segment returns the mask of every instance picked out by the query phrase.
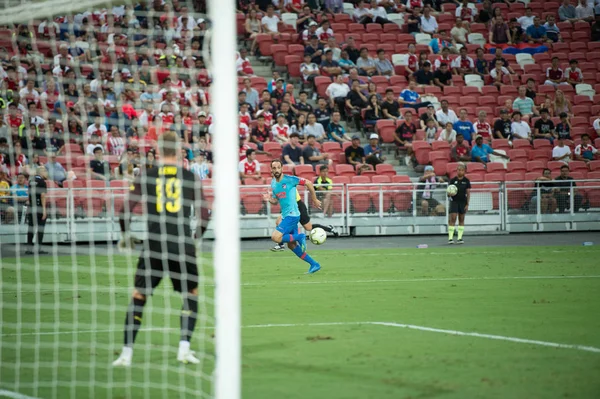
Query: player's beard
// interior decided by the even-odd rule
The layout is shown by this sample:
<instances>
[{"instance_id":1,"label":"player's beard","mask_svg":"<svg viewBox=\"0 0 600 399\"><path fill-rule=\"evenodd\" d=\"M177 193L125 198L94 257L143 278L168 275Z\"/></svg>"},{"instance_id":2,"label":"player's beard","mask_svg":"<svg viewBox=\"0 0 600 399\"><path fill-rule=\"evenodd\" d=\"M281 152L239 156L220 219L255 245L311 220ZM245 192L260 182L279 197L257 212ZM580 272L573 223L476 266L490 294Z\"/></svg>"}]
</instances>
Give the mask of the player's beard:
<instances>
[{"instance_id":1,"label":"player's beard","mask_svg":"<svg viewBox=\"0 0 600 399\"><path fill-rule=\"evenodd\" d=\"M274 178L277 180L279 180L281 178L282 174L281 172L274 172L272 173Z\"/></svg>"}]
</instances>

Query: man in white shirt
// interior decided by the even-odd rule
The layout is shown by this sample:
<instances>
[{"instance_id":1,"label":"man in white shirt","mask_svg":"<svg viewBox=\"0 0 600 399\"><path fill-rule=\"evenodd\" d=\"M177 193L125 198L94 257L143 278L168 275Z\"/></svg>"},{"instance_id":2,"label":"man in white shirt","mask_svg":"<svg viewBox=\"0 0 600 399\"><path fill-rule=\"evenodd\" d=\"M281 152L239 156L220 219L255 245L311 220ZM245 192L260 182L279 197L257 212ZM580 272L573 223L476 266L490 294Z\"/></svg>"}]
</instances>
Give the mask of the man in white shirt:
<instances>
[{"instance_id":1,"label":"man in white shirt","mask_svg":"<svg viewBox=\"0 0 600 399\"><path fill-rule=\"evenodd\" d=\"M438 24L436 19L431 14L431 10L429 7L425 7L423 13L421 17L421 32L433 35L433 34L437 33L438 29Z\"/></svg>"},{"instance_id":2,"label":"man in white shirt","mask_svg":"<svg viewBox=\"0 0 600 399\"><path fill-rule=\"evenodd\" d=\"M511 125L512 134L514 139L524 139L531 140L531 129L529 125L525 122L521 120L521 112L515 111L513 114L513 121Z\"/></svg>"},{"instance_id":3,"label":"man in white shirt","mask_svg":"<svg viewBox=\"0 0 600 399\"><path fill-rule=\"evenodd\" d=\"M435 115L437 120L439 124L445 126L449 122L453 124L457 122L458 118L456 114L453 110L449 109L449 105L447 100L442 100L440 105L441 109L437 110Z\"/></svg>"},{"instance_id":4,"label":"man in white shirt","mask_svg":"<svg viewBox=\"0 0 600 399\"><path fill-rule=\"evenodd\" d=\"M99 115L95 114L93 114L94 119L94 123L88 126L87 131L88 137L94 135L98 135L97 132L101 132L101 137L104 138L107 136L107 130L105 125L101 123L103 118Z\"/></svg>"},{"instance_id":5,"label":"man in white shirt","mask_svg":"<svg viewBox=\"0 0 600 399\"><path fill-rule=\"evenodd\" d=\"M59 50L59 54L56 55L53 60L54 62L54 66L56 67L61 66L61 61L65 66L70 66L72 61L73 61L73 57L69 54L68 53L68 45L64 43L60 45Z\"/></svg>"},{"instance_id":6,"label":"man in white shirt","mask_svg":"<svg viewBox=\"0 0 600 399\"><path fill-rule=\"evenodd\" d=\"M452 38L455 42L463 45L467 45L467 34L471 32L467 28L469 24L463 24L462 18L456 18L455 26L451 29L450 33Z\"/></svg>"},{"instance_id":7,"label":"man in white shirt","mask_svg":"<svg viewBox=\"0 0 600 399\"><path fill-rule=\"evenodd\" d=\"M557 140L557 145L553 149L552 153L552 157L554 161L561 161L565 163L569 163L572 159L571 151L569 147L564 145L564 139L559 137Z\"/></svg>"},{"instance_id":8,"label":"man in white shirt","mask_svg":"<svg viewBox=\"0 0 600 399\"><path fill-rule=\"evenodd\" d=\"M384 8L378 5L376 0L371 0L370 4L372 8L368 9L365 8L365 1L361 0L358 5L358 7L354 11L354 17L360 24L377 23L381 24L392 23L387 18L387 14Z\"/></svg>"},{"instance_id":9,"label":"man in white shirt","mask_svg":"<svg viewBox=\"0 0 600 399\"><path fill-rule=\"evenodd\" d=\"M525 15L518 18L517 20L524 32L525 31L526 31L529 26L533 25L533 21L535 17L531 8L527 7L525 13Z\"/></svg>"},{"instance_id":10,"label":"man in white shirt","mask_svg":"<svg viewBox=\"0 0 600 399\"><path fill-rule=\"evenodd\" d=\"M593 127L597 134L598 135L600 136L600 117L593 122Z\"/></svg>"},{"instance_id":11,"label":"man in white shirt","mask_svg":"<svg viewBox=\"0 0 600 399\"><path fill-rule=\"evenodd\" d=\"M278 16L274 14L274 8L272 4L267 7L267 14L261 19L261 23L263 27L264 33L274 35L278 34L278 24L280 20Z\"/></svg>"},{"instance_id":12,"label":"man in white shirt","mask_svg":"<svg viewBox=\"0 0 600 399\"><path fill-rule=\"evenodd\" d=\"M581 20L586 22L590 22L594 21L595 17L594 8L588 4L587 0L579 0L579 4L576 8L576 16Z\"/></svg>"},{"instance_id":13,"label":"man in white shirt","mask_svg":"<svg viewBox=\"0 0 600 399\"><path fill-rule=\"evenodd\" d=\"M338 75L335 81L328 86L326 90L326 93L330 100L330 105L333 109L336 103L340 109L343 109L345 102L345 100L350 90L349 86L344 82L342 75Z\"/></svg>"}]
</instances>

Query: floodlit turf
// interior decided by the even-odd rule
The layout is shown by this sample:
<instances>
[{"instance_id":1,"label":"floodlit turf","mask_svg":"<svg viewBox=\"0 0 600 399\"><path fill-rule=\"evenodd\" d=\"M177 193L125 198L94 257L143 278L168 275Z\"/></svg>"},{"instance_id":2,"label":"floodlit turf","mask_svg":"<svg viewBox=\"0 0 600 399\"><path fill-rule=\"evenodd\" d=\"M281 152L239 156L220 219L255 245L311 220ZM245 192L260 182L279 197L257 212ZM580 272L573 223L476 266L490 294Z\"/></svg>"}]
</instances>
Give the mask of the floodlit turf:
<instances>
[{"instance_id":1,"label":"floodlit turf","mask_svg":"<svg viewBox=\"0 0 600 399\"><path fill-rule=\"evenodd\" d=\"M324 269L312 277L303 274L308 266L289 253L252 252L243 254L243 398L328 398L597 398L600 394L600 352L592 351L600 346L600 247L516 247L472 248L465 246L436 249L357 250L349 251L310 251ZM178 338L178 298L169 293L170 282L158 290L144 316L144 327L158 329L167 326L173 331L140 331L131 371L114 370L109 366L121 346L123 318L134 264L117 255L111 263L106 256L88 257L40 258L43 266L34 273L31 258L23 259L23 273L17 274L14 258L1 260L2 302L0 388L43 398L167 398L192 397L191 391L211 391L207 377L213 365L210 327L196 333L192 346L204 344L207 356L202 367L178 366L174 360ZM564 348L406 328L410 325L572 345ZM27 307L21 313L22 331L15 330L17 298ZM20 342L20 370L15 376L16 344ZM36 294L30 291L37 277L44 290ZM36 320L43 322L37 328L50 334L32 335ZM92 281L102 291L95 295L88 291ZM189 392L179 395L176 387L188 386ZM41 303L43 310L36 313L34 303ZM32 381L37 380L41 388L32 389ZM50 271L55 259L61 267ZM75 329L86 332L57 334ZM61 292L52 292L56 280ZM211 327L210 317L201 325ZM165 305L172 313L164 317ZM205 297L213 295L209 285ZM80 289L72 292L74 281Z\"/></svg>"}]
</instances>

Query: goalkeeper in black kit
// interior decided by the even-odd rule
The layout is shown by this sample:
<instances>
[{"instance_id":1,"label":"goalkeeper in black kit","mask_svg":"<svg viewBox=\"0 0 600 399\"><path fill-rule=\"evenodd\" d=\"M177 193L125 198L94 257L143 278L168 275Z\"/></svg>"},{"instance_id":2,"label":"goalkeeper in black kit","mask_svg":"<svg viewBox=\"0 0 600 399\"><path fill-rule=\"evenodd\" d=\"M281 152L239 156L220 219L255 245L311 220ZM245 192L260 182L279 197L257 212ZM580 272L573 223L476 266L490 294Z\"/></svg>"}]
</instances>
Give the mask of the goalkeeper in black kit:
<instances>
[{"instance_id":1,"label":"goalkeeper in black kit","mask_svg":"<svg viewBox=\"0 0 600 399\"><path fill-rule=\"evenodd\" d=\"M123 238L119 242L119 249L131 249L133 241L129 234L130 213L139 202L144 207L143 211L147 216L147 225L148 237L144 242L137 266L134 291L126 313L124 333L124 347L118 359L113 362L113 366L131 366L134 343L142 322L143 309L148 297L159 284L167 272L176 291L182 293L183 303L181 314L181 335L177 358L178 362L198 364L200 361L190 349L190 340L196 324L198 305L198 274L195 244L190 225L190 218L192 207L198 220L197 234L198 238L204 233L208 220L208 210L204 205L201 185L192 172L183 169L180 165L180 141L175 132L166 132L159 139L160 164L140 176L130 188L129 198L120 214L119 221Z\"/></svg>"}]
</instances>

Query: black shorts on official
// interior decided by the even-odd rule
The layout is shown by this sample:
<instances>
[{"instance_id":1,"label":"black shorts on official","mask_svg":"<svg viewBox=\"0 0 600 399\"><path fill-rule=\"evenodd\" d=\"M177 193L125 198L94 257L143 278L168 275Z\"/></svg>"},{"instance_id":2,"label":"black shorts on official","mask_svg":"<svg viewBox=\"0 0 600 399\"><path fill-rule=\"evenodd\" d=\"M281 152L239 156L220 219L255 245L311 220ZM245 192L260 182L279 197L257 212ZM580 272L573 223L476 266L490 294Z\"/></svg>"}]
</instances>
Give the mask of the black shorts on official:
<instances>
[{"instance_id":1,"label":"black shorts on official","mask_svg":"<svg viewBox=\"0 0 600 399\"><path fill-rule=\"evenodd\" d=\"M135 279L135 287L137 291L144 295L152 295L153 290L158 286L166 273L168 273L173 285L174 290L178 292L188 292L198 287L198 273L195 249L193 245L185 245L185 256L181 257L181 255L175 251L168 252L164 257L157 252L147 256L144 249L139 257Z\"/></svg>"},{"instance_id":2,"label":"black shorts on official","mask_svg":"<svg viewBox=\"0 0 600 399\"><path fill-rule=\"evenodd\" d=\"M303 226L308 223L310 222L310 217L306 206L302 200L300 200L297 202L300 214L300 224Z\"/></svg>"},{"instance_id":3,"label":"black shorts on official","mask_svg":"<svg viewBox=\"0 0 600 399\"><path fill-rule=\"evenodd\" d=\"M449 213L453 213L464 214L466 213L466 202L457 202L451 201L450 204L450 208Z\"/></svg>"}]
</instances>

